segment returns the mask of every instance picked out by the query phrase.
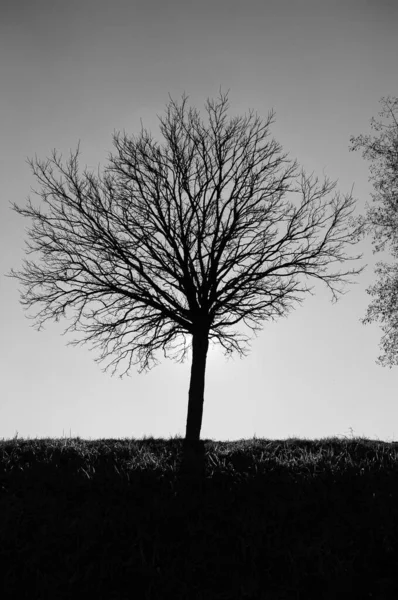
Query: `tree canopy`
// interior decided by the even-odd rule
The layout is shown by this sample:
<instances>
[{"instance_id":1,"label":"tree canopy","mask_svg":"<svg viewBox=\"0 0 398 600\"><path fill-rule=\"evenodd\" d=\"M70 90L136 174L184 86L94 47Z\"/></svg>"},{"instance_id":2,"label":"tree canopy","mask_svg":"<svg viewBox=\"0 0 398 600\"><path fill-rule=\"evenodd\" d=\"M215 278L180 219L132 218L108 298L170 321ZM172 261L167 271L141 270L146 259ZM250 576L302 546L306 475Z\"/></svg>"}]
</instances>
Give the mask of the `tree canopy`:
<instances>
[{"instance_id":1,"label":"tree canopy","mask_svg":"<svg viewBox=\"0 0 398 600\"><path fill-rule=\"evenodd\" d=\"M367 204L367 213L361 220L368 233L373 236L374 254L388 249L394 259L398 259L398 98L381 98L382 109L379 113L381 120L371 119L371 128L377 135L368 135L350 136L351 150L362 150L362 156L371 162L369 180L373 183L372 205ZM373 299L362 322L365 324L377 321L381 323L384 334L380 345L385 354L378 357L377 362L383 366L398 365L398 262L389 263L379 260L375 271L379 280L366 291Z\"/></svg>"},{"instance_id":2,"label":"tree canopy","mask_svg":"<svg viewBox=\"0 0 398 600\"><path fill-rule=\"evenodd\" d=\"M116 152L110 155L108 166L99 174L79 169L79 147L66 162L54 151L50 159L29 161L40 187L41 204L35 208L30 199L24 209L14 204L15 211L34 222L28 233L27 253L37 253L41 261L24 260L23 270L10 272L24 285L21 300L25 308L41 307L33 317L39 329L47 321L71 316L71 323L66 330L84 334L70 344L88 343L102 351L97 360L111 359L105 369L125 364L124 375L136 363L142 371L156 363L155 351L162 349L165 355L184 361L189 338L193 350L186 436L198 439L201 426L206 362L209 339L221 344L227 355L235 351L244 356L249 338L231 328L243 322L255 333L261 329L261 321L285 316L310 290L308 279L323 281L335 301L352 278L365 268L339 269L340 264L359 259L361 255L348 256L344 249L360 240L362 228L353 216L355 201L351 193L342 195L336 191L336 183L303 173L269 134L275 116L272 110L264 121L251 110L246 115L228 118L228 95L220 93L218 99L206 101L206 122L195 108L189 107L186 95L179 104L171 98L159 122L162 142L142 127L138 136L116 133L113 140Z\"/></svg>"}]
</instances>

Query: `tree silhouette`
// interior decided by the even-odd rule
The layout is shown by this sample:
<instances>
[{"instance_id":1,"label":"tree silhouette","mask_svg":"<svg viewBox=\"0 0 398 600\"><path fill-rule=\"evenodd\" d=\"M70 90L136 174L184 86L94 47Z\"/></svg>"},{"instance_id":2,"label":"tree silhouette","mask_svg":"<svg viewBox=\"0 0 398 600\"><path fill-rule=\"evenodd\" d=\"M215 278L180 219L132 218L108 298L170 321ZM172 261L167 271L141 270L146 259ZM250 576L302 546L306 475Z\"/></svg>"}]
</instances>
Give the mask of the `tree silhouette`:
<instances>
[{"instance_id":1,"label":"tree silhouette","mask_svg":"<svg viewBox=\"0 0 398 600\"><path fill-rule=\"evenodd\" d=\"M289 160L277 142L268 135L274 116L272 111L264 121L251 111L246 115L228 119L228 95L221 93L216 100L206 100L206 123L195 108L188 107L186 95L179 104L170 98L164 117L159 118L163 143L157 142L144 127L137 137L114 134L115 155L110 154L108 167L96 175L86 169L80 175L78 162L79 146L64 165L55 150L48 161L29 161L40 188L41 205L35 208L29 198L25 209L12 205L18 213L33 220L26 253L39 252L41 263L24 259L23 270L9 273L23 284L21 302L26 309L38 304L41 309L32 317L39 330L45 321L70 316L73 322L66 330L84 334L69 344L89 343L102 351L96 361L111 359L104 370L125 365L123 376L134 364L149 370L156 361L155 352L162 348L164 356L184 361L191 340L192 358L185 440L198 443L202 424L206 361L210 339L221 344L227 355L235 351L246 356L249 338L230 328L242 321L256 334L264 320L285 316L310 288L301 279L315 278L325 283L336 301L343 285L364 268L329 272L330 265L360 258L344 255L343 247L358 242L362 231L352 216L356 204L351 194L343 196L335 192L336 184L298 171L297 163Z\"/></svg>"},{"instance_id":2,"label":"tree silhouette","mask_svg":"<svg viewBox=\"0 0 398 600\"><path fill-rule=\"evenodd\" d=\"M369 180L373 183L374 191L371 195L374 202L373 206L367 205L367 214L361 218L364 228L373 235L374 254L389 248L393 257L398 259L398 98L387 97L380 100L382 108L378 115L384 119L379 121L371 118L371 128L378 134L374 136L367 135L351 136L351 151L362 149L362 156L371 162ZM380 345L385 354L378 357L377 363L383 366L398 365L398 263L389 264L379 260L374 270L380 279L366 290L374 299L368 307L366 315L362 321L363 325L380 320L384 334Z\"/></svg>"}]
</instances>

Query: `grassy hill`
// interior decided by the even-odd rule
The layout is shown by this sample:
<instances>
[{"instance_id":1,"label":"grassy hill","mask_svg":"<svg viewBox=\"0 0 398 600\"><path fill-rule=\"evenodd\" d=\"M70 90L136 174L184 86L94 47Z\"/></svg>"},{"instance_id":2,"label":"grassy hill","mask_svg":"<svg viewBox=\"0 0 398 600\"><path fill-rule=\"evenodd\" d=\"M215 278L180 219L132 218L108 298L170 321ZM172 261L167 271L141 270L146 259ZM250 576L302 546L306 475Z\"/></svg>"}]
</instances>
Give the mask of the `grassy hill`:
<instances>
[{"instance_id":1,"label":"grassy hill","mask_svg":"<svg viewBox=\"0 0 398 600\"><path fill-rule=\"evenodd\" d=\"M195 599L275 599L398 598L398 579L396 572L398 553L398 444L363 439L281 440L252 439L233 442L202 441L195 461L189 459L181 437L167 440L147 438L141 440L17 439L0 441L0 562L3 574L0 578L0 599L38 599L103 598L109 600L180 598Z\"/></svg>"}]
</instances>

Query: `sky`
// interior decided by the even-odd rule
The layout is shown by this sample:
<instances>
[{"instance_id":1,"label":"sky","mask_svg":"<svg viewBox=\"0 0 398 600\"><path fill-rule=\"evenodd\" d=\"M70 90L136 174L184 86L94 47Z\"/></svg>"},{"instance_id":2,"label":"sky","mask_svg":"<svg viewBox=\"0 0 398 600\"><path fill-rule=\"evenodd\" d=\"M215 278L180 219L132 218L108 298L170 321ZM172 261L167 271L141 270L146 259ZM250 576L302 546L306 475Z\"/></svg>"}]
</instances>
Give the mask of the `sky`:
<instances>
[{"instance_id":1,"label":"sky","mask_svg":"<svg viewBox=\"0 0 398 600\"><path fill-rule=\"evenodd\" d=\"M252 108L264 119L272 108L276 116L270 134L309 172L337 180L340 193L352 192L357 199L356 214L365 214L366 202L371 203L368 164L358 152L350 152L349 136L370 132L370 118L379 114L381 96L397 96L398 6L394 0L245 0L203 0L193 3L182 0L84 0L64 2L53 0L0 1L2 17L0 23L0 181L0 439L21 438L166 438L185 435L191 355L183 365L158 355L161 363L146 374L133 369L124 379L103 372L90 348L66 346L74 335L61 336L68 323L49 324L37 333L19 302L19 283L5 274L21 267L29 221L11 210L12 201L23 206L34 188L36 181L26 161L36 156L45 160L55 147L65 157L80 144L82 165L95 170L106 165L114 130L137 135L142 124L158 135L157 115L162 115L170 96L178 100L185 91L191 104L203 112L206 99L216 97L220 88L229 90L230 116L240 115ZM373 254L370 236L353 249L364 256L357 264L368 266L336 304L326 286L316 282L313 292L287 318L263 323L263 330L253 339L249 357L226 359L219 348L209 349L201 439L225 441L252 438L276 439L357 436L386 441L398 439L398 369L376 365L382 333L379 324L363 325L361 321L372 298L365 291L376 280L374 265L389 255Z\"/></svg>"}]
</instances>

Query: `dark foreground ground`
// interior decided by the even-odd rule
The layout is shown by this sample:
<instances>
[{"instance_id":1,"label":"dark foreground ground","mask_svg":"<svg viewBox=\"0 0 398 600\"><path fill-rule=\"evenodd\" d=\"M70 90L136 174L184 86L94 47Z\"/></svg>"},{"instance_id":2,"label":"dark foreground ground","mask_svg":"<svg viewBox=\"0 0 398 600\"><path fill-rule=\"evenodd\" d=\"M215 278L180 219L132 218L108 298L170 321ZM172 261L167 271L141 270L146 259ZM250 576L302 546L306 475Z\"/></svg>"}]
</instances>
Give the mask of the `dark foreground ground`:
<instances>
[{"instance_id":1,"label":"dark foreground ground","mask_svg":"<svg viewBox=\"0 0 398 600\"><path fill-rule=\"evenodd\" d=\"M196 459L187 461L182 439L106 440L85 441L78 438L66 440L0 440L0 598L17 600L91 598L109 600L147 599L320 599L398 599L398 444L358 439L340 439L270 441L261 439L221 442L205 440Z\"/></svg>"}]
</instances>

